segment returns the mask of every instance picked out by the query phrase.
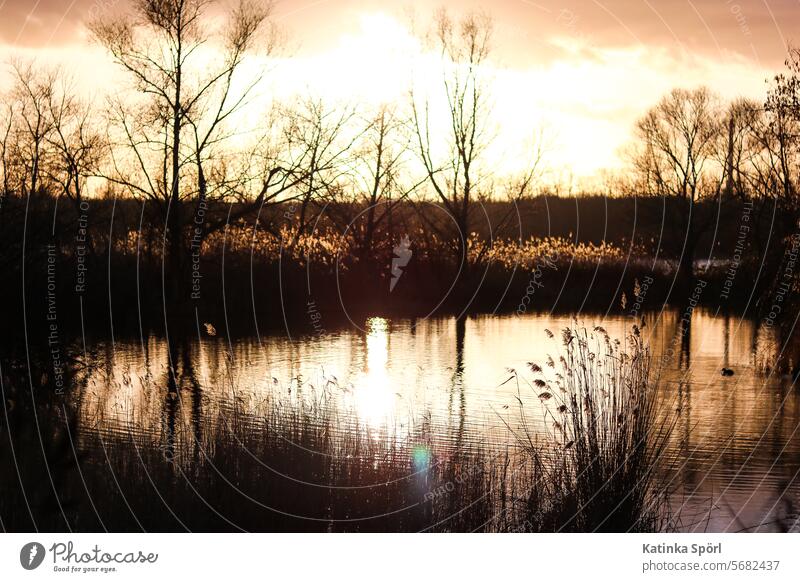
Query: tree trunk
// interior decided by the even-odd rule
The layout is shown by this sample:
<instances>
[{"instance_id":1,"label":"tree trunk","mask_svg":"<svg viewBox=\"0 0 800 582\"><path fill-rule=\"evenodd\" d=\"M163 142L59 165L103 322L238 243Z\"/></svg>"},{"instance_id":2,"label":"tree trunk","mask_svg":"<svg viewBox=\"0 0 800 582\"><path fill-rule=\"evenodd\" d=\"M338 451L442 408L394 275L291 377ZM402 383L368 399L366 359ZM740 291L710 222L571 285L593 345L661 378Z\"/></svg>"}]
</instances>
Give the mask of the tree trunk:
<instances>
[{"instance_id":1,"label":"tree trunk","mask_svg":"<svg viewBox=\"0 0 800 582\"><path fill-rule=\"evenodd\" d=\"M690 202L686 214L686 227L684 232L685 240L679 266L678 276L680 283L688 289L693 284L694 276L693 269L697 240L697 234L695 229L694 204Z\"/></svg>"},{"instance_id":2,"label":"tree trunk","mask_svg":"<svg viewBox=\"0 0 800 582\"><path fill-rule=\"evenodd\" d=\"M182 71L181 63L182 55L182 46L179 39L176 61L175 90L172 117L172 147L171 156L172 170L171 175L172 179L168 210L169 214L168 225L170 244L168 264L170 268L171 305L174 307L181 304L181 279L183 263L182 258L182 226L180 202L180 158L182 115L181 107ZM180 21L178 25L180 31Z\"/></svg>"},{"instance_id":3,"label":"tree trunk","mask_svg":"<svg viewBox=\"0 0 800 582\"><path fill-rule=\"evenodd\" d=\"M463 277L467 278L470 272L469 251L468 245L469 237L469 233L468 198L465 196L460 214L457 221L457 226L463 247L463 258L459 249L456 250L457 256L457 261L461 261L461 272Z\"/></svg>"}]
</instances>

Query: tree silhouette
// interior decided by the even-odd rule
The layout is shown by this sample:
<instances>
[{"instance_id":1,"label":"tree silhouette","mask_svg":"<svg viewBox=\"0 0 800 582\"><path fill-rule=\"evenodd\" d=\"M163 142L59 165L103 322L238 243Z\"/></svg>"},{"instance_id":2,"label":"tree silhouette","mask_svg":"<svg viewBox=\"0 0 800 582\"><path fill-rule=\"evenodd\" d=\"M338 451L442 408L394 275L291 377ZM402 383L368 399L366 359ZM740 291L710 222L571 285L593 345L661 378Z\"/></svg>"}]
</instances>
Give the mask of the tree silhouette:
<instances>
[{"instance_id":1,"label":"tree silhouette","mask_svg":"<svg viewBox=\"0 0 800 582\"><path fill-rule=\"evenodd\" d=\"M253 48L258 33L268 20L272 7L248 0L242 0L229 11L224 26L216 28L207 12L209 3L205 0L134 0L131 12L118 18L102 18L90 23L92 33L133 81L134 94L117 99L109 110L114 130L112 139L113 171L106 177L133 195L159 203L162 207L168 232L173 296L177 298L185 244L181 202L189 200L205 201L210 189L208 167L214 148L231 136L224 131L224 125L244 104L257 82L257 77L245 83L245 88L235 94L232 89L247 52ZM223 57L216 59L207 53L207 45L217 42Z\"/></svg>"},{"instance_id":2,"label":"tree silhouette","mask_svg":"<svg viewBox=\"0 0 800 582\"><path fill-rule=\"evenodd\" d=\"M633 162L645 194L675 198L682 202L683 247L679 267L679 276L685 283L693 278L693 265L698 235L694 206L700 197L718 192L722 173L715 163L719 140L722 134L717 99L706 87L692 90L673 89L636 124L636 132L640 142L640 148L635 154Z\"/></svg>"},{"instance_id":3,"label":"tree silhouette","mask_svg":"<svg viewBox=\"0 0 800 582\"><path fill-rule=\"evenodd\" d=\"M489 119L490 104L486 66L491 53L493 28L492 20L485 14L471 13L456 22L442 9L436 15L432 37L434 46L441 59L442 90L446 108L446 128L440 129L433 126L435 103L431 96L421 95L413 88L410 95L411 121L417 155L422 164L429 185L455 223L457 231L456 250L463 253L464 267L468 269L467 247L470 231L470 216L472 205L481 193L491 189L490 178L482 164L485 153L492 140ZM437 147L438 131L444 131L445 141L444 147Z\"/></svg>"}]
</instances>

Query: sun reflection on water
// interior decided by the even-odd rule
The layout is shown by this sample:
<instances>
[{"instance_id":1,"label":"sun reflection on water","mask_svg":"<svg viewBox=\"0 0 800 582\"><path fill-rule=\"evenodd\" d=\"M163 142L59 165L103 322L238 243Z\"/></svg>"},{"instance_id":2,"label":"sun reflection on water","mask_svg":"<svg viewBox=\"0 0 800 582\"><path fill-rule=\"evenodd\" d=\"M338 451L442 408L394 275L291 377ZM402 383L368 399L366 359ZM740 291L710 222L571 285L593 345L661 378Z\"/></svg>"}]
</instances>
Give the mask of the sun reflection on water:
<instances>
[{"instance_id":1,"label":"sun reflection on water","mask_svg":"<svg viewBox=\"0 0 800 582\"><path fill-rule=\"evenodd\" d=\"M354 398L357 411L362 421L372 428L377 428L388 424L395 416L395 394L392 389L388 367L389 363L389 325L386 319L379 317L374 317L367 320L365 367L364 371L356 385Z\"/></svg>"}]
</instances>

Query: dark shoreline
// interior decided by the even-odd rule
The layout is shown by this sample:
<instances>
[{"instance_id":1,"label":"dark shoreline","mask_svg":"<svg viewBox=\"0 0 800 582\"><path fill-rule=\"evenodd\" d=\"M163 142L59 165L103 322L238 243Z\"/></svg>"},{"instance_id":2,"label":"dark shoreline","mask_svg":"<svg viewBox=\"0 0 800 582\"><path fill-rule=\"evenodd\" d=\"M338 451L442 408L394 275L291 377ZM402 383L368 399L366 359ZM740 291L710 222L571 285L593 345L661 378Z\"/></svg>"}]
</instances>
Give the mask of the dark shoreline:
<instances>
[{"instance_id":1,"label":"dark shoreline","mask_svg":"<svg viewBox=\"0 0 800 582\"><path fill-rule=\"evenodd\" d=\"M284 329L300 334L335 328L371 316L414 318L430 316L496 314L535 312L638 313L670 305L680 309L689 302L757 319L765 317L775 276L781 268L790 218L771 224L775 208L766 202L753 212L737 200L701 203L696 211L719 226L699 238L693 282L678 278L676 254L681 248L681 229L664 231L663 222L679 210L673 201L649 198L574 198L538 197L519 202L522 238L534 241L561 241L560 254L531 258L523 252L496 260L480 260L466 270L434 242L421 238L412 241L413 256L390 288L394 236L420 228L413 208L397 209L404 219L390 239L378 241L370 256L345 255L341 260L314 245L330 235L311 236L307 254L286 252L274 235L265 233L271 225L285 220L281 204L265 210L259 222L263 240L254 248L248 220L221 239L212 239L201 251L189 253L177 279L162 256L163 226L158 224L159 209L128 199L86 201L79 208L64 200L55 214L55 198L42 195L5 201L3 210L6 228L0 233L6 282L0 289L0 315L5 326L1 344L11 346L48 338L53 323L62 342L87 336L193 335L199 324L210 323L233 338ZM754 217L752 233L743 242L738 220L745 210L766 223L767 240ZM569 256L570 249L608 243L613 252L595 250L595 255ZM226 215L229 205L209 205L205 215L212 222ZM489 216L500 216L508 209L508 203L488 203ZM691 299L698 280L705 284L699 298ZM713 266L705 272L701 267L709 259ZM609 215L622 219L608 225Z\"/></svg>"}]
</instances>

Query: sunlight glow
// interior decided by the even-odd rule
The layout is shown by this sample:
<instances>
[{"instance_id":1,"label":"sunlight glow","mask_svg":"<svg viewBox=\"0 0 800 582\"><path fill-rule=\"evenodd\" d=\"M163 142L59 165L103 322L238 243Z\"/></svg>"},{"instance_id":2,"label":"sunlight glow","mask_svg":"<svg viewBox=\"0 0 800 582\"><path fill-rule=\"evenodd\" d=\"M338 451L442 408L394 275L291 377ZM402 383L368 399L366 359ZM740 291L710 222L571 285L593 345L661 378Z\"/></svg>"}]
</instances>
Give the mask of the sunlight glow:
<instances>
[{"instance_id":1,"label":"sunlight glow","mask_svg":"<svg viewBox=\"0 0 800 582\"><path fill-rule=\"evenodd\" d=\"M486 72L491 84L491 120L495 141L485 152L485 164L500 180L528 169L538 133L544 135L544 164L549 171L542 179L546 183L557 181L566 172L590 183L605 170L619 170L625 163L624 151L636 119L671 87L712 86L724 98L743 96L760 98L764 79L772 74L752 59L731 52L721 59L652 44L599 45L590 38L565 34L563 30L540 38L538 49L497 33L494 41L499 53ZM365 114L382 105L395 105L401 113L412 85L441 98L441 76L437 75L437 56L427 50L402 15L386 11L355 12L347 29L327 35L324 43L311 52L292 53L291 47L281 56L248 55L234 85L241 88L264 68L267 74L246 107L229 121L238 130L228 144L235 149L247 149L259 127L265 126L272 103L292 103L300 97L313 96L332 104L349 104ZM0 53L7 57L35 58L39 63L64 67L74 78L75 83L99 108L107 96L131 86L131 81L98 45L85 42L89 38L84 28L76 44L37 47L0 45ZM431 125L433 134L441 136L448 126L446 108L434 102ZM503 51L515 53L515 66L507 66L502 59ZM302 35L294 30L291 35L302 42Z\"/></svg>"},{"instance_id":2,"label":"sunlight glow","mask_svg":"<svg viewBox=\"0 0 800 582\"><path fill-rule=\"evenodd\" d=\"M373 317L367 321L366 352L366 368L363 374L356 384L355 397L356 408L360 418L372 428L377 428L387 424L395 415L395 395L392 388L388 367L388 320L378 317Z\"/></svg>"},{"instance_id":3,"label":"sunlight glow","mask_svg":"<svg viewBox=\"0 0 800 582\"><path fill-rule=\"evenodd\" d=\"M594 179L605 169L619 169L624 163L622 149L629 140L635 120L665 92L675 86L693 87L705 84L716 87L723 96L759 96L765 73L762 68L740 56L732 55L724 62L643 45L596 47L585 39L555 35L543 41L558 51L558 56L542 62L540 54L523 55L530 66L510 68L498 59L487 67L486 76L491 86L492 113L489 123L497 137L486 152L488 166L499 174L513 175L527 170L539 133L544 135L545 164L551 169L544 181L550 181L567 172L580 178ZM342 34L331 49L321 54L287 59L278 76L290 80L281 84L286 96L307 89L331 102L364 103L367 107L385 104L404 106L410 86L421 92L441 96L438 57L427 51L401 19L385 12L361 13L357 31ZM447 129L446 109L433 102L431 125L434 135ZM501 46L505 40L496 37L495 43Z\"/></svg>"}]
</instances>

